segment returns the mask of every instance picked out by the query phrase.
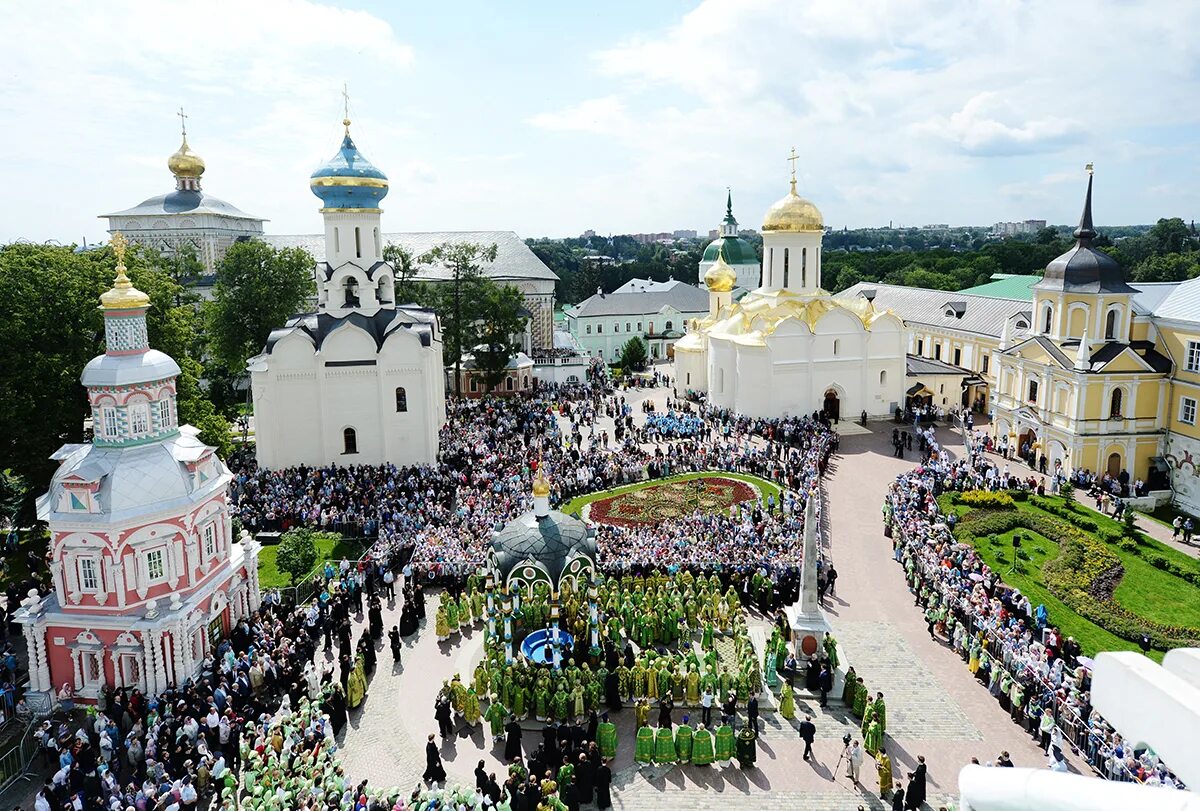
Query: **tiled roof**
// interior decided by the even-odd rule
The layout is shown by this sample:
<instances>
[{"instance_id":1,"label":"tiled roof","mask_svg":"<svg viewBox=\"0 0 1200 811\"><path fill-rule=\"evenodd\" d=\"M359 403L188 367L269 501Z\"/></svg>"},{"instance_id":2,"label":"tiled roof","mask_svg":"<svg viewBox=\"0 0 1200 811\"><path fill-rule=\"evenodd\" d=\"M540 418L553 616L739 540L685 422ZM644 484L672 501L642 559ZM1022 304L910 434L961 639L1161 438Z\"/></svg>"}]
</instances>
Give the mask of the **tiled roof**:
<instances>
[{"instance_id":1,"label":"tiled roof","mask_svg":"<svg viewBox=\"0 0 1200 811\"><path fill-rule=\"evenodd\" d=\"M435 232L391 232L382 234L384 245L397 244L403 246L416 258L445 243L474 243L486 246L494 244L498 247L495 261L486 267L484 275L492 279L537 279L557 281L557 275L541 261L516 233L509 231L439 231ZM319 264L325 262L325 236L321 234L303 235L267 235L263 240L277 248L300 247L308 251ZM419 281L443 281L450 278L450 271L443 266L422 266L414 277Z\"/></svg>"},{"instance_id":2,"label":"tiled roof","mask_svg":"<svg viewBox=\"0 0 1200 811\"><path fill-rule=\"evenodd\" d=\"M906 376L959 374L965 377L973 375L973 372L943 361L916 355L908 354L906 358Z\"/></svg>"},{"instance_id":3,"label":"tiled roof","mask_svg":"<svg viewBox=\"0 0 1200 811\"><path fill-rule=\"evenodd\" d=\"M709 308L708 292L697 287L680 282L669 290L654 292L596 294L581 302L570 315L574 317L586 317L624 315L645 315L657 313L668 306L681 313L696 313L707 312Z\"/></svg>"}]
</instances>

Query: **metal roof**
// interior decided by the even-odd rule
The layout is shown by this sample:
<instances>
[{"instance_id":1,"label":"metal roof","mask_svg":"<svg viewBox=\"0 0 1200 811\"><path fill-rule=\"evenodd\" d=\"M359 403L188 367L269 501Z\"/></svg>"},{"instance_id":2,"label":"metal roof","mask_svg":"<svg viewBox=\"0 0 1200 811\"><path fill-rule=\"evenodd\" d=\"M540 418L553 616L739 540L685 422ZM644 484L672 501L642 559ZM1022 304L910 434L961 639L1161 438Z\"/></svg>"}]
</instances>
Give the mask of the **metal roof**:
<instances>
[{"instance_id":1,"label":"metal roof","mask_svg":"<svg viewBox=\"0 0 1200 811\"><path fill-rule=\"evenodd\" d=\"M1153 309L1154 316L1160 318L1194 322L1200 321L1200 278L1195 278L1175 285L1166 295L1161 298Z\"/></svg>"},{"instance_id":2,"label":"metal roof","mask_svg":"<svg viewBox=\"0 0 1200 811\"><path fill-rule=\"evenodd\" d=\"M531 560L542 565L549 574L554 584L558 584L560 576L575 552L584 555L594 563L597 556L597 542L582 520L557 511L551 511L540 519L531 511L516 517L492 537L491 554L499 573L506 580L513 569L523 562Z\"/></svg>"},{"instance_id":3,"label":"metal roof","mask_svg":"<svg viewBox=\"0 0 1200 811\"><path fill-rule=\"evenodd\" d=\"M581 302L570 315L574 317L586 317L624 315L649 315L657 313L668 306L681 313L706 313L709 309L709 293L701 288L678 281L674 286L667 290L623 293L596 294Z\"/></svg>"},{"instance_id":4,"label":"metal roof","mask_svg":"<svg viewBox=\"0 0 1200 811\"><path fill-rule=\"evenodd\" d=\"M382 235L384 244L398 244L405 248L416 258L445 243L471 243L497 246L496 260L484 269L484 275L492 279L536 279L558 281L557 275L541 261L517 234L511 231L436 231L432 232L389 232ZM315 258L318 264L325 262L325 234L307 234L303 235L269 235L263 237L264 241L277 248L298 247L305 249ZM443 266L422 266L413 277L419 281L444 281L452 277L450 271Z\"/></svg>"},{"instance_id":5,"label":"metal roof","mask_svg":"<svg viewBox=\"0 0 1200 811\"><path fill-rule=\"evenodd\" d=\"M264 219L245 213L228 202L199 190L176 190L169 193L150 198L132 208L99 216L106 218L125 216L150 216L196 214L209 214L225 217L247 219L264 223Z\"/></svg>"},{"instance_id":6,"label":"metal roof","mask_svg":"<svg viewBox=\"0 0 1200 811\"><path fill-rule=\"evenodd\" d=\"M963 331L1000 338L1004 321L1016 314L1028 310L1029 300L965 294L961 292L951 292L862 281L837 294L835 298L846 299L856 298L869 291L874 291L873 305L877 310L890 309L907 322ZM946 315L947 304L952 300L955 305L964 305L960 317Z\"/></svg>"},{"instance_id":7,"label":"metal roof","mask_svg":"<svg viewBox=\"0 0 1200 811\"><path fill-rule=\"evenodd\" d=\"M960 375L964 377L975 374L968 370L940 360L910 354L906 356L906 376L933 375Z\"/></svg>"},{"instance_id":8,"label":"metal roof","mask_svg":"<svg viewBox=\"0 0 1200 811\"><path fill-rule=\"evenodd\" d=\"M996 273L991 275L991 281L958 291L962 294L1003 298L1033 300L1032 286L1039 281L1040 276L1032 274L1025 275Z\"/></svg>"},{"instance_id":9,"label":"metal roof","mask_svg":"<svg viewBox=\"0 0 1200 811\"><path fill-rule=\"evenodd\" d=\"M369 316L355 311L339 318L324 312L300 314L289 319L283 327L271 330L262 354L269 355L277 343L286 336L297 331L303 332L313 343L317 351L321 350L324 340L338 328L345 324L351 324L367 332L375 340L377 351L381 349L388 336L401 329L417 334L423 346L430 346L435 336L436 316L432 311L415 305L406 305L390 309L381 309Z\"/></svg>"}]
</instances>

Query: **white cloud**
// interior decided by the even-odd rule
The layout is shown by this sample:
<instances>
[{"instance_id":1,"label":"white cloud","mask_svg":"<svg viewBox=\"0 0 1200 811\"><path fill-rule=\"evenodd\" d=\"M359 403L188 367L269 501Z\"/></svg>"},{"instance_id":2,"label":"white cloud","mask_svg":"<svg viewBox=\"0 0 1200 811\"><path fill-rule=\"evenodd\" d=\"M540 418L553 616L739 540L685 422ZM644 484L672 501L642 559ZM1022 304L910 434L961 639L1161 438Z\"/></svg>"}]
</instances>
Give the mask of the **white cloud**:
<instances>
[{"instance_id":1,"label":"white cloud","mask_svg":"<svg viewBox=\"0 0 1200 811\"><path fill-rule=\"evenodd\" d=\"M534 126L548 130L605 134L628 133L631 124L622 101L616 95L582 101L557 111L538 113L528 120Z\"/></svg>"},{"instance_id":2,"label":"white cloud","mask_svg":"<svg viewBox=\"0 0 1200 811\"><path fill-rule=\"evenodd\" d=\"M1085 127L1079 122L1070 118L1054 116L1011 124L1001 120L1020 121L1019 113L996 92L982 92L970 98L962 108L947 117L939 116L915 126L916 131L946 138L968 154L982 156L1005 156L1051 151L1068 144L1080 141L1085 133Z\"/></svg>"}]
</instances>

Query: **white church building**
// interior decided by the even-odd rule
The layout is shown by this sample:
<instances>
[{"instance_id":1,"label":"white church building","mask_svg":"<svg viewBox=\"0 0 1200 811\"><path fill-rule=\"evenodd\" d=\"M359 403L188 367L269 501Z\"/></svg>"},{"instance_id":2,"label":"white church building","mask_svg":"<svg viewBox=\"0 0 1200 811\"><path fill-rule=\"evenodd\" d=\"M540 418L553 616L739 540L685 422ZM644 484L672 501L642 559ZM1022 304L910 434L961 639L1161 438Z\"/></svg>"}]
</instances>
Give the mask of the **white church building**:
<instances>
[{"instance_id":1,"label":"white church building","mask_svg":"<svg viewBox=\"0 0 1200 811\"><path fill-rule=\"evenodd\" d=\"M296 315L270 334L263 352L248 361L253 394L257 456L260 466L275 469L298 465L355 464L429 465L437 459L439 430L446 417L441 332L435 313L413 305L397 305L394 294L395 270L383 260L379 202L388 192L387 176L361 155L350 136L348 118L345 135L337 155L311 175L310 188L321 199L325 230L324 260L317 265L318 303L316 312Z\"/></svg>"},{"instance_id":2,"label":"white church building","mask_svg":"<svg viewBox=\"0 0 1200 811\"><path fill-rule=\"evenodd\" d=\"M892 413L903 400L906 377L906 335L903 321L889 310L876 310L870 300L838 300L821 288L822 216L816 206L797 194L794 172L790 192L767 211L763 226L763 260L761 284L734 303L733 290L743 278L720 254L703 275L711 299L708 317L689 322L687 335L675 344L675 389L681 395L688 391L707 393L710 403L756 418L823 411L832 418L855 419L863 412L875 417Z\"/></svg>"}]
</instances>

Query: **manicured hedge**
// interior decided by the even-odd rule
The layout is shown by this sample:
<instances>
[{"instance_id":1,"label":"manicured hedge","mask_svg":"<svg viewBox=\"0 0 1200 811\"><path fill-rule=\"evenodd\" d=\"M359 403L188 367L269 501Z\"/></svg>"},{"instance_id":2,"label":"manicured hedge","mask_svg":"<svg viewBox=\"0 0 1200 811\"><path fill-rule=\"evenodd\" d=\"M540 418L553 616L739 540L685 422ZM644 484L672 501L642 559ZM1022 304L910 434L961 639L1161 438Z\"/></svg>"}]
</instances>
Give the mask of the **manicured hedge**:
<instances>
[{"instance_id":1,"label":"manicured hedge","mask_svg":"<svg viewBox=\"0 0 1200 811\"><path fill-rule=\"evenodd\" d=\"M1093 583L1116 568L1122 568L1120 558L1101 541L1064 519L1031 512L994 510L968 513L953 531L957 539L966 543L974 543L979 537L1004 533L1017 528L1026 528L1059 543L1059 555L1045 563L1042 569L1042 579L1047 589L1078 614L1114 634L1130 641L1139 642L1143 633L1150 633L1154 647L1160 649L1195 646L1200 640L1200 628L1164 625L1144 618L1126 609L1114 600L1102 600L1092 595ZM1179 567L1160 555L1154 555L1153 565L1193 583L1200 579L1200 573L1179 571ZM1086 524L1095 523L1043 499L1034 498L1034 505L1057 516L1064 512Z\"/></svg>"},{"instance_id":2,"label":"manicured hedge","mask_svg":"<svg viewBox=\"0 0 1200 811\"><path fill-rule=\"evenodd\" d=\"M1014 498L1006 492L1002 491L970 490L961 493L956 502L966 506L979 509L1015 509L1015 503Z\"/></svg>"}]
</instances>

